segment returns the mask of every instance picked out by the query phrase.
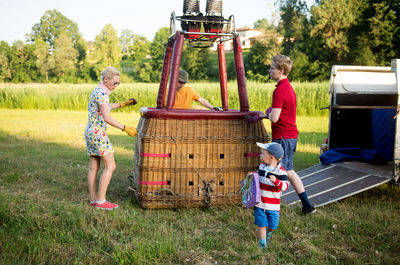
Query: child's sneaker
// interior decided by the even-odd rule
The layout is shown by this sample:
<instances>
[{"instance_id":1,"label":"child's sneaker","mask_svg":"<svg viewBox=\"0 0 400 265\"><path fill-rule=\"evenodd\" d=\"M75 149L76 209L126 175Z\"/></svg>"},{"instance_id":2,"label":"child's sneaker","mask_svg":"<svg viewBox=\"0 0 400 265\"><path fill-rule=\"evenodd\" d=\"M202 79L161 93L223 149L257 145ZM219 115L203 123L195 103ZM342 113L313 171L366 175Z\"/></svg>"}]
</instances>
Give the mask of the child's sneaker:
<instances>
[{"instance_id":1,"label":"child's sneaker","mask_svg":"<svg viewBox=\"0 0 400 265\"><path fill-rule=\"evenodd\" d=\"M266 241L266 239L260 239L259 242L259 247L263 250L265 250L268 244Z\"/></svg>"},{"instance_id":2,"label":"child's sneaker","mask_svg":"<svg viewBox=\"0 0 400 265\"><path fill-rule=\"evenodd\" d=\"M96 202L94 201L90 201L89 204L91 206L96 206Z\"/></svg>"},{"instance_id":3,"label":"child's sneaker","mask_svg":"<svg viewBox=\"0 0 400 265\"><path fill-rule=\"evenodd\" d=\"M271 232L267 232L266 237L266 246L268 246L271 241L272 237L272 233Z\"/></svg>"},{"instance_id":4,"label":"child's sneaker","mask_svg":"<svg viewBox=\"0 0 400 265\"><path fill-rule=\"evenodd\" d=\"M119 206L116 204L111 203L107 201L103 202L105 203L99 204L97 202L95 207L98 209L106 210L110 210L117 209Z\"/></svg>"}]
</instances>

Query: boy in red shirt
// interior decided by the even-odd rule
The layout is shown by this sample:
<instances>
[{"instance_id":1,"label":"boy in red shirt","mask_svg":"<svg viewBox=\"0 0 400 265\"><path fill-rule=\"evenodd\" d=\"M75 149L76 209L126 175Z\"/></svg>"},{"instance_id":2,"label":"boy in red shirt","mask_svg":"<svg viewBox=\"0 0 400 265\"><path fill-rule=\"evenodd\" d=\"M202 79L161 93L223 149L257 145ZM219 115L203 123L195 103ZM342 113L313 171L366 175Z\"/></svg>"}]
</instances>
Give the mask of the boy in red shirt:
<instances>
[{"instance_id":1,"label":"boy in red shirt","mask_svg":"<svg viewBox=\"0 0 400 265\"><path fill-rule=\"evenodd\" d=\"M272 57L272 62L269 73L271 78L277 82L276 88L273 93L272 107L268 108L265 115L258 115L251 117L247 117L248 122L256 122L265 118L270 119L271 123L272 137L272 141L281 144L284 150L285 154L282 161L282 166L287 170L288 178L293 186L301 201L303 206L302 211L305 214L310 214L315 212L316 210L310 202L306 193L302 181L293 168L293 157L296 150L298 132L296 122L296 95L287 77L291 70L292 62L288 56L282 55L276 55Z\"/></svg>"}]
</instances>

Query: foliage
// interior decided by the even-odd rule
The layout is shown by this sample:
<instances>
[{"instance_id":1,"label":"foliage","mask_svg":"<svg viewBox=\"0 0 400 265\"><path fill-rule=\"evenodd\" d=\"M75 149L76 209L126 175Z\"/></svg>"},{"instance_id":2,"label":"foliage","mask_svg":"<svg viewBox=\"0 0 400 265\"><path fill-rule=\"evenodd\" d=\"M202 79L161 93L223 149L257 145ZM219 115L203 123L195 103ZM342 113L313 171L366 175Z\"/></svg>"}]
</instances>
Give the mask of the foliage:
<instances>
[{"instance_id":1,"label":"foliage","mask_svg":"<svg viewBox=\"0 0 400 265\"><path fill-rule=\"evenodd\" d=\"M168 39L169 33L169 28L165 27L159 29L156 33L154 38L150 46L151 65L152 69L152 73L151 77L152 81L158 81L160 78L160 76L163 64L163 60Z\"/></svg>"},{"instance_id":2,"label":"foliage","mask_svg":"<svg viewBox=\"0 0 400 265\"><path fill-rule=\"evenodd\" d=\"M68 35L74 45L82 38L79 32L77 24L56 10L47 10L41 18L39 23L35 24L32 28L32 32L28 36L29 41L34 42L38 39L42 40L48 44L50 48L50 50L54 50L55 41L60 35L60 34L64 33Z\"/></svg>"},{"instance_id":3,"label":"foliage","mask_svg":"<svg viewBox=\"0 0 400 265\"><path fill-rule=\"evenodd\" d=\"M393 47L400 44L398 36L400 21L400 15L399 17L400 8L397 2L397 11L395 1L377 1L369 0L367 5L363 5L360 7L362 14L358 20L356 26L352 28L351 36L354 36L355 42L351 44L351 48L355 51L355 57L350 56L350 60L352 59L358 61L362 64L377 65L386 65L384 63L400 56L400 52Z\"/></svg>"},{"instance_id":4,"label":"foliage","mask_svg":"<svg viewBox=\"0 0 400 265\"><path fill-rule=\"evenodd\" d=\"M131 48L133 45L134 38L134 34L131 30L127 29L123 29L121 32L119 39L122 49L122 56L127 58L128 57L131 55L132 55L133 51L132 52Z\"/></svg>"},{"instance_id":5,"label":"foliage","mask_svg":"<svg viewBox=\"0 0 400 265\"><path fill-rule=\"evenodd\" d=\"M389 65L391 59L400 57L400 8L398 0L317 0L309 10L305 0L279 0L274 2L274 8L279 6L279 15L274 10L271 18L255 18L254 28L264 32L263 38L257 37L251 49L242 52L247 79L265 83L269 78L268 72L270 58L277 53L290 56L294 63L290 79L297 81L317 81L329 79L332 65L338 64L351 65ZM47 10L27 35L26 43L18 41L10 45L4 42L0 43L0 82L62 82L75 83L98 82L99 72L109 65L119 68L122 73L121 80L125 82L159 82L169 31L167 27L160 28L151 42L144 37L136 34L132 30L123 29L119 37L113 26L109 24L104 27L93 42L83 39L77 24L56 10ZM194 49L184 45L181 68L185 68L190 74L192 80L211 80L215 81L219 79L218 61L216 53L205 49ZM232 53L226 52L227 75L229 80L235 79L235 67ZM269 8L272 3L266 3Z\"/></svg>"},{"instance_id":6,"label":"foliage","mask_svg":"<svg viewBox=\"0 0 400 265\"><path fill-rule=\"evenodd\" d=\"M135 35L135 36L132 47L131 46L132 52L132 59L133 61L138 63L144 61L149 53L150 49L150 41L147 40L146 37L139 35Z\"/></svg>"},{"instance_id":7,"label":"foliage","mask_svg":"<svg viewBox=\"0 0 400 265\"><path fill-rule=\"evenodd\" d=\"M6 79L7 81L11 79L11 74L8 63L8 59L6 55L6 52L2 51L0 51L0 82L4 82Z\"/></svg>"},{"instance_id":8,"label":"foliage","mask_svg":"<svg viewBox=\"0 0 400 265\"><path fill-rule=\"evenodd\" d=\"M124 54L121 63L122 72L130 76L133 80L141 82L151 82L151 76L152 70L149 61L147 57L150 52L150 42L143 36L134 34L130 31L124 30L122 35L123 39L121 43L126 46L123 48ZM121 36L120 39L121 42Z\"/></svg>"},{"instance_id":9,"label":"foliage","mask_svg":"<svg viewBox=\"0 0 400 265\"><path fill-rule=\"evenodd\" d=\"M41 75L45 76L45 81L48 82L49 80L49 72L50 68L49 57L50 57L49 50L49 44L45 42L41 39L36 39L35 42L35 48L36 64Z\"/></svg>"},{"instance_id":10,"label":"foliage","mask_svg":"<svg viewBox=\"0 0 400 265\"><path fill-rule=\"evenodd\" d=\"M121 56L121 46L120 46L117 32L111 24L107 24L95 38L93 45L95 50L90 55L90 62L94 65L94 69L98 76L99 77L102 70L109 66L118 66L120 62Z\"/></svg>"},{"instance_id":11,"label":"foliage","mask_svg":"<svg viewBox=\"0 0 400 265\"><path fill-rule=\"evenodd\" d=\"M279 34L277 31L277 27L270 23L266 20L259 20L254 24L255 28L262 31L264 35L263 39L258 39L250 49L248 53L245 58L245 64L246 74L249 79L261 82L266 82L269 78L269 67L271 58L276 54L280 54L281 46L279 42Z\"/></svg>"},{"instance_id":12,"label":"foliage","mask_svg":"<svg viewBox=\"0 0 400 265\"><path fill-rule=\"evenodd\" d=\"M64 81L71 77L75 76L76 66L76 60L78 56L78 52L73 48L72 42L64 32L55 40L54 46L54 50L51 55L50 60L50 65L54 75L57 77L57 81Z\"/></svg>"},{"instance_id":13,"label":"foliage","mask_svg":"<svg viewBox=\"0 0 400 265\"><path fill-rule=\"evenodd\" d=\"M279 32L283 35L282 48L283 54L289 54L291 50L295 47L297 43L303 41L305 32L305 25L308 21L307 20L307 15L308 9L305 1L299 0L288 0L286 1L280 1L281 19L278 28Z\"/></svg>"},{"instance_id":14,"label":"foliage","mask_svg":"<svg viewBox=\"0 0 400 265\"><path fill-rule=\"evenodd\" d=\"M324 46L334 54L336 62L340 63L342 59L346 56L349 51L347 35L348 30L355 23L355 14L357 14L357 10L354 10L354 5L352 4L355 0L325 0L321 1L321 5L315 6L311 9L314 25L311 31L311 36L322 35L325 40Z\"/></svg>"},{"instance_id":15,"label":"foliage","mask_svg":"<svg viewBox=\"0 0 400 265\"><path fill-rule=\"evenodd\" d=\"M190 80L207 80L209 75L209 67L211 60L211 53L209 49L201 49L195 48L188 46L184 46L182 56L180 68L185 70L188 72Z\"/></svg>"},{"instance_id":16,"label":"foliage","mask_svg":"<svg viewBox=\"0 0 400 265\"><path fill-rule=\"evenodd\" d=\"M276 54L274 47L275 46L271 39L270 41L264 40L266 41L257 41L251 48L246 58L246 74L249 79L258 81L262 82L266 82L269 78L269 66L272 56Z\"/></svg>"}]
</instances>

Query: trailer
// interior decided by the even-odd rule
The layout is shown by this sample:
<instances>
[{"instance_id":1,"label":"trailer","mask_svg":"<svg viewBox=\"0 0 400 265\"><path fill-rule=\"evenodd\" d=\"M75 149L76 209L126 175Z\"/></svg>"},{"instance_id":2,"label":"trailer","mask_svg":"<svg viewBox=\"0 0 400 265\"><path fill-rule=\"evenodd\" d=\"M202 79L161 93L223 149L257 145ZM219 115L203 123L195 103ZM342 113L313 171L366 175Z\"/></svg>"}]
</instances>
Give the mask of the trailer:
<instances>
[{"instance_id":1,"label":"trailer","mask_svg":"<svg viewBox=\"0 0 400 265\"><path fill-rule=\"evenodd\" d=\"M393 59L390 67L350 66L333 65L331 72L329 91L330 95L328 140L326 144L326 152L320 156L321 164L297 172L302 180L310 200L316 207L322 206L389 182L399 182L400 146L400 123L398 116L400 109L400 59ZM299 200L295 191L292 186L280 199L289 206L298 204Z\"/></svg>"}]
</instances>

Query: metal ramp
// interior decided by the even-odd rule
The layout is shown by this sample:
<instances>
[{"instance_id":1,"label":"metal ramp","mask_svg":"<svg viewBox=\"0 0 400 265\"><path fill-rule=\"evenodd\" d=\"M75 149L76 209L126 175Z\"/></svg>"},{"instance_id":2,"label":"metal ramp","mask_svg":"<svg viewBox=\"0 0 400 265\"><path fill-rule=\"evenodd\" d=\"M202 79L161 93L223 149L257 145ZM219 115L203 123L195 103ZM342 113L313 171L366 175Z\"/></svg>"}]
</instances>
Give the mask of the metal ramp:
<instances>
[{"instance_id":1,"label":"metal ramp","mask_svg":"<svg viewBox=\"0 0 400 265\"><path fill-rule=\"evenodd\" d=\"M331 164L329 165L317 165L297 172L301 179L305 187L309 199L315 207L319 207L345 198L388 182L393 179L393 163L388 163L384 165L373 165L355 161ZM293 206L300 201L294 189L291 185L288 191L282 193L281 201L289 206Z\"/></svg>"}]
</instances>

